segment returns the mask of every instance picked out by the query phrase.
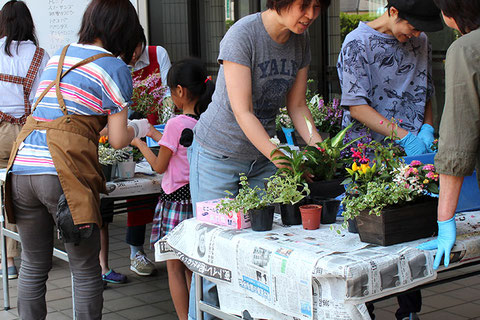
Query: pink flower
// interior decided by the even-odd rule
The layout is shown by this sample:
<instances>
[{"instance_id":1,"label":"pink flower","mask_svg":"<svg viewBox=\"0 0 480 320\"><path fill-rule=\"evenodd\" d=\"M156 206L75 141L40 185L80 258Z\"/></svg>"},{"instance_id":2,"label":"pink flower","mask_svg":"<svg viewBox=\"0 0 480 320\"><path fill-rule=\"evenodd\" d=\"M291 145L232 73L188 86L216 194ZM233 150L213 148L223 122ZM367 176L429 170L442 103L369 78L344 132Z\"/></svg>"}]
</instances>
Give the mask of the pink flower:
<instances>
[{"instance_id":1,"label":"pink flower","mask_svg":"<svg viewBox=\"0 0 480 320\"><path fill-rule=\"evenodd\" d=\"M401 119L400 118L399 123L403 123L403 120Z\"/></svg>"},{"instance_id":2,"label":"pink flower","mask_svg":"<svg viewBox=\"0 0 480 320\"><path fill-rule=\"evenodd\" d=\"M370 160L364 156L360 158L359 161L361 164L368 164Z\"/></svg>"},{"instance_id":3,"label":"pink flower","mask_svg":"<svg viewBox=\"0 0 480 320\"><path fill-rule=\"evenodd\" d=\"M355 152L353 152L352 157L354 158L358 158L360 159L362 157L361 152L357 151Z\"/></svg>"},{"instance_id":4,"label":"pink flower","mask_svg":"<svg viewBox=\"0 0 480 320\"><path fill-rule=\"evenodd\" d=\"M413 160L410 164L410 166L418 166L422 164L421 162L417 160Z\"/></svg>"},{"instance_id":5,"label":"pink flower","mask_svg":"<svg viewBox=\"0 0 480 320\"><path fill-rule=\"evenodd\" d=\"M435 169L434 165L430 164L425 165L422 169L428 171L435 171Z\"/></svg>"},{"instance_id":6,"label":"pink flower","mask_svg":"<svg viewBox=\"0 0 480 320\"><path fill-rule=\"evenodd\" d=\"M379 120L381 121L378 123L383 124L384 123L383 120Z\"/></svg>"}]
</instances>

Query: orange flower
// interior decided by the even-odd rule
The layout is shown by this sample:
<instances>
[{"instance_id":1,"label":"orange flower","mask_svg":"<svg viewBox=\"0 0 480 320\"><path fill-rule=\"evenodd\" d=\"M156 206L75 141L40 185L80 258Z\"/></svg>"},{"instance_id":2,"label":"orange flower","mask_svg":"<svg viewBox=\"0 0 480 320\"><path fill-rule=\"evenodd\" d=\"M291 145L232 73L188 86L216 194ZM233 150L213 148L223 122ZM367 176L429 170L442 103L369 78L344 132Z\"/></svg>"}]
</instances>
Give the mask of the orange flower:
<instances>
[{"instance_id":1,"label":"orange flower","mask_svg":"<svg viewBox=\"0 0 480 320\"><path fill-rule=\"evenodd\" d=\"M99 139L99 143L100 143L104 144L108 142L108 137L106 136L101 136Z\"/></svg>"}]
</instances>

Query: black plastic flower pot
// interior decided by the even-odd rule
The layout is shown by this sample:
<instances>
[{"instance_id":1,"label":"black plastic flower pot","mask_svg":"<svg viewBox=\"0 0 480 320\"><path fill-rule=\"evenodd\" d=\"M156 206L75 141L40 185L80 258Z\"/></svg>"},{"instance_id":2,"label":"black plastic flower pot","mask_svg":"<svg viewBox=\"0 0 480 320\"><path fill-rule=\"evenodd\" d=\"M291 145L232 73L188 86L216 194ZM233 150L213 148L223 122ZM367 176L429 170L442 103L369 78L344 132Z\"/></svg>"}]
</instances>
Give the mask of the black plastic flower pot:
<instances>
[{"instance_id":1,"label":"black plastic flower pot","mask_svg":"<svg viewBox=\"0 0 480 320\"><path fill-rule=\"evenodd\" d=\"M329 180L315 181L309 184L310 194L312 197L316 196L326 198L334 198L345 192L345 187L341 184L345 178L334 178L336 179Z\"/></svg>"},{"instance_id":2,"label":"black plastic flower pot","mask_svg":"<svg viewBox=\"0 0 480 320\"><path fill-rule=\"evenodd\" d=\"M298 225L302 224L301 214L299 208L299 207L305 203L302 202L298 202L298 203L291 205L293 204L281 204L280 207L280 211L282 222L282 224L287 225Z\"/></svg>"},{"instance_id":3,"label":"black plastic flower pot","mask_svg":"<svg viewBox=\"0 0 480 320\"><path fill-rule=\"evenodd\" d=\"M111 177L112 169L113 165L109 164L110 165L105 165L101 164L101 168L106 180L107 181L111 181L112 175Z\"/></svg>"},{"instance_id":4,"label":"black plastic flower pot","mask_svg":"<svg viewBox=\"0 0 480 320\"><path fill-rule=\"evenodd\" d=\"M353 233L358 233L357 223L355 218L351 219L349 219L347 220L348 224L348 232Z\"/></svg>"},{"instance_id":5,"label":"black plastic flower pot","mask_svg":"<svg viewBox=\"0 0 480 320\"><path fill-rule=\"evenodd\" d=\"M251 223L252 230L257 231L267 231L272 230L274 210L274 206L270 206L263 208L259 209L255 209L249 210L250 219Z\"/></svg>"},{"instance_id":6,"label":"black plastic flower pot","mask_svg":"<svg viewBox=\"0 0 480 320\"><path fill-rule=\"evenodd\" d=\"M334 198L314 197L312 199L312 203L314 204L318 204L322 206L322 209L321 224L331 224L336 222L336 219L338 211L340 204L341 201Z\"/></svg>"}]
</instances>

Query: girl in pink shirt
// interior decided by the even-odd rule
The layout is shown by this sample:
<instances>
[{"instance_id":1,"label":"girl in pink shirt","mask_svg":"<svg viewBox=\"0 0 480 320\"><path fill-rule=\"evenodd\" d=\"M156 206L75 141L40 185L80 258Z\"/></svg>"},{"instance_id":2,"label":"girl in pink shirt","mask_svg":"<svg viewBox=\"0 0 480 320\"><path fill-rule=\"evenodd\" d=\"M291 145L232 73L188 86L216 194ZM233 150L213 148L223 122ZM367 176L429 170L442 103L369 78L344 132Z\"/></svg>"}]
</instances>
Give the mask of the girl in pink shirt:
<instances>
[{"instance_id":1,"label":"girl in pink shirt","mask_svg":"<svg viewBox=\"0 0 480 320\"><path fill-rule=\"evenodd\" d=\"M158 142L161 147L157 157L141 139L134 139L131 144L138 147L154 170L159 173L164 173L162 181L162 191L155 212L152 229L151 244L154 244L182 221L193 217L189 185L189 164L187 158L187 148L191 145L193 138L193 129L201 113L206 110L214 90L214 84L207 76L207 72L201 61L196 59L185 59L172 64L167 76L167 83L171 91L171 96L174 103L184 113L169 120L165 127L163 135L152 126L148 135ZM179 260L167 260L167 267L170 291L179 319L187 319L188 309L188 301L191 276L191 271Z\"/></svg>"}]
</instances>

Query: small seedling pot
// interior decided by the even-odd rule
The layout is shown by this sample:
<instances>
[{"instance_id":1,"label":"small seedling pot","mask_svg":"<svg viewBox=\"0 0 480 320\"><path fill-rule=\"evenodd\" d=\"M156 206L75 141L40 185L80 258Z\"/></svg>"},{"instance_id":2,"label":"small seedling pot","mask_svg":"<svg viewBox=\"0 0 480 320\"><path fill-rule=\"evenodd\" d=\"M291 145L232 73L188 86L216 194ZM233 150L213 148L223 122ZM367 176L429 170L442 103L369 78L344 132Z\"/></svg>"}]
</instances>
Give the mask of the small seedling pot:
<instances>
[{"instance_id":1,"label":"small seedling pot","mask_svg":"<svg viewBox=\"0 0 480 320\"><path fill-rule=\"evenodd\" d=\"M309 205L304 205L300 206L300 210L301 214L303 228L307 230L314 230L319 228L321 217L322 210L322 206L321 205L313 204L307 204Z\"/></svg>"}]
</instances>

